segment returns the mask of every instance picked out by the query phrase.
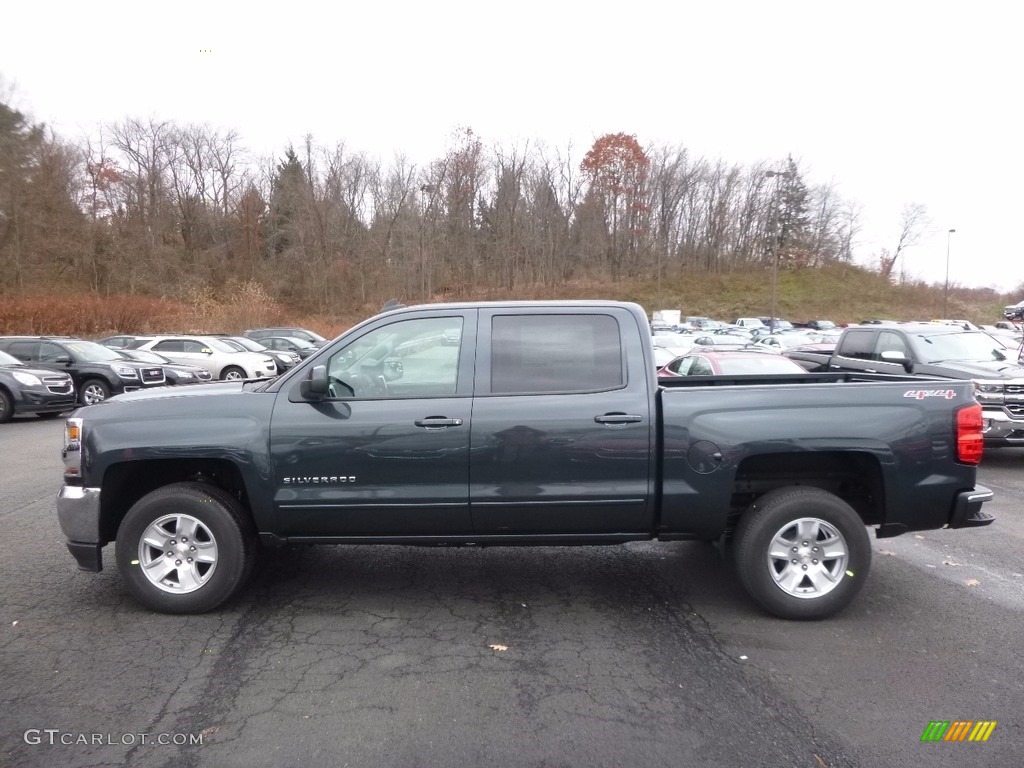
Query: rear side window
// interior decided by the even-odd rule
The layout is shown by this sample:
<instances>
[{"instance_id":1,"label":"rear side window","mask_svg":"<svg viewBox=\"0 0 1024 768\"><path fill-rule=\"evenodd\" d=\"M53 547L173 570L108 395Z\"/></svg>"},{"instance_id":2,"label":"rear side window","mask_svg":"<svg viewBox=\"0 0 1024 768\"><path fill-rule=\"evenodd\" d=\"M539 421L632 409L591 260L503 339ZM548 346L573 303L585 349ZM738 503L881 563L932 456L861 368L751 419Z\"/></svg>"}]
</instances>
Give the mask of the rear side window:
<instances>
[{"instance_id":1,"label":"rear side window","mask_svg":"<svg viewBox=\"0 0 1024 768\"><path fill-rule=\"evenodd\" d=\"M843 337L841 345L837 352L838 356L862 360L872 360L877 332L869 330L863 331L847 331Z\"/></svg>"},{"instance_id":2,"label":"rear side window","mask_svg":"<svg viewBox=\"0 0 1024 768\"><path fill-rule=\"evenodd\" d=\"M153 350L159 352L180 352L184 351L184 343L179 340L164 340L159 342L152 347Z\"/></svg>"},{"instance_id":3,"label":"rear side window","mask_svg":"<svg viewBox=\"0 0 1024 768\"><path fill-rule=\"evenodd\" d=\"M492 321L490 391L495 394L534 394L554 392L591 392L619 388L625 384L620 333L617 321L611 315L589 314L576 315L555 314L495 316Z\"/></svg>"},{"instance_id":4,"label":"rear side window","mask_svg":"<svg viewBox=\"0 0 1024 768\"><path fill-rule=\"evenodd\" d=\"M35 341L16 341L11 343L7 351L14 357L23 362L33 361L38 359L38 354L39 342Z\"/></svg>"}]
</instances>

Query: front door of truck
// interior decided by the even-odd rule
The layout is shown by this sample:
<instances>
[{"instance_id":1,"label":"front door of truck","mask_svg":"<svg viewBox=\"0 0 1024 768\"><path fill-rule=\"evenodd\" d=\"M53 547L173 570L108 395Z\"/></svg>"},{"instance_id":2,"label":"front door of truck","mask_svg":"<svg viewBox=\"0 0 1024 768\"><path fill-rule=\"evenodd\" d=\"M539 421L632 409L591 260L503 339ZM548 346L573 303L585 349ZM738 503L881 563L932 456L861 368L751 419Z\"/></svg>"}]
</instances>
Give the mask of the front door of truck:
<instances>
[{"instance_id":1,"label":"front door of truck","mask_svg":"<svg viewBox=\"0 0 1024 768\"><path fill-rule=\"evenodd\" d=\"M470 491L474 530L488 534L560 534L642 532L653 528L654 426L652 374L640 348L640 330L633 314L623 308L581 305L524 310L496 308L481 310L470 466Z\"/></svg>"},{"instance_id":2,"label":"front door of truck","mask_svg":"<svg viewBox=\"0 0 1024 768\"><path fill-rule=\"evenodd\" d=\"M277 521L282 533L294 537L309 536L470 534L472 530L468 502L469 462L476 310L440 311L409 316L399 312L382 315L359 333L329 347L312 362L327 367L331 389L321 401L313 402L300 396L301 374L283 388L276 402L270 430Z\"/></svg>"}]
</instances>

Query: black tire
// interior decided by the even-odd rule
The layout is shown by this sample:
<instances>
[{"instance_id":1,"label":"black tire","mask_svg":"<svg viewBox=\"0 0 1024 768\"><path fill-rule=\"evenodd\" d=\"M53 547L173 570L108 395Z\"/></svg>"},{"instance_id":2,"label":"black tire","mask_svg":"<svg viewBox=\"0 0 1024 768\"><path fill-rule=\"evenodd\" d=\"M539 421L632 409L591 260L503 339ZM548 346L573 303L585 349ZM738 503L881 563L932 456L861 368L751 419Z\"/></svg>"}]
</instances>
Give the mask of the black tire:
<instances>
[{"instance_id":1,"label":"black tire","mask_svg":"<svg viewBox=\"0 0 1024 768\"><path fill-rule=\"evenodd\" d=\"M109 397L111 393L110 387L107 382L101 379L93 378L85 381L81 384L78 395L79 401L82 405L89 405L101 402Z\"/></svg>"},{"instance_id":2,"label":"black tire","mask_svg":"<svg viewBox=\"0 0 1024 768\"><path fill-rule=\"evenodd\" d=\"M13 402L11 397L4 388L0 388L0 423L6 423L11 421L14 415Z\"/></svg>"},{"instance_id":3,"label":"black tire","mask_svg":"<svg viewBox=\"0 0 1024 768\"><path fill-rule=\"evenodd\" d=\"M842 610L853 600L868 576L871 560L870 540L864 523L853 508L834 494L813 487L788 487L771 491L758 498L741 518L732 543L734 565L743 586L754 600L768 612L782 618L804 620L826 618Z\"/></svg>"},{"instance_id":4,"label":"black tire","mask_svg":"<svg viewBox=\"0 0 1024 768\"><path fill-rule=\"evenodd\" d=\"M244 584L251 573L255 559L256 541L253 525L237 500L220 489L203 483L188 482L164 486L144 496L131 507L119 527L116 544L117 567L131 594L144 605L159 612L175 614L197 614L212 610L231 598ZM149 542L159 538L165 539L163 548L143 541L145 536ZM164 567L164 547L171 553Z\"/></svg>"},{"instance_id":5,"label":"black tire","mask_svg":"<svg viewBox=\"0 0 1024 768\"><path fill-rule=\"evenodd\" d=\"M221 380L231 380L246 379L247 377L245 370L237 366L226 366L221 372Z\"/></svg>"}]
</instances>

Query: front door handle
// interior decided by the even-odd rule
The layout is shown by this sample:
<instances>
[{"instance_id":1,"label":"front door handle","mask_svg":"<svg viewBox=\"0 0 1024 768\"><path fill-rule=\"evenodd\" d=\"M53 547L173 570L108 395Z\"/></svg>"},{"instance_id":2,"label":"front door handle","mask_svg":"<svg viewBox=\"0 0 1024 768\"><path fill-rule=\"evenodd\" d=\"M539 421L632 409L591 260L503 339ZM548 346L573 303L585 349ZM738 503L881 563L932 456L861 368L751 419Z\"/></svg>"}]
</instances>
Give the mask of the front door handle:
<instances>
[{"instance_id":1,"label":"front door handle","mask_svg":"<svg viewBox=\"0 0 1024 768\"><path fill-rule=\"evenodd\" d=\"M642 416L627 414L618 413L614 414L607 414L595 416L594 421L601 424L608 424L612 425L632 423L637 423L642 421Z\"/></svg>"},{"instance_id":2,"label":"front door handle","mask_svg":"<svg viewBox=\"0 0 1024 768\"><path fill-rule=\"evenodd\" d=\"M461 426L464 420L457 418L435 417L428 417L423 419L419 419L414 422L415 425L426 429L442 429L453 426Z\"/></svg>"}]
</instances>

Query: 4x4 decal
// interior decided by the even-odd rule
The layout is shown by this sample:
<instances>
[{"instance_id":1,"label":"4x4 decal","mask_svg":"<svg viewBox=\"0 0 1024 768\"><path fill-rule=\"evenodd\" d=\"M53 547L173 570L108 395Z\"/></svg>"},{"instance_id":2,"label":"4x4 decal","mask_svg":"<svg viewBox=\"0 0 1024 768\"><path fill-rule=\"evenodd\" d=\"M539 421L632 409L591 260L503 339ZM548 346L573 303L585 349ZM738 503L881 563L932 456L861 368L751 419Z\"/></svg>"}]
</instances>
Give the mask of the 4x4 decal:
<instances>
[{"instance_id":1,"label":"4x4 decal","mask_svg":"<svg viewBox=\"0 0 1024 768\"><path fill-rule=\"evenodd\" d=\"M956 391L949 389L934 389L932 390L909 390L904 393L902 397L921 400L927 398L935 397L950 400L956 398Z\"/></svg>"}]
</instances>

